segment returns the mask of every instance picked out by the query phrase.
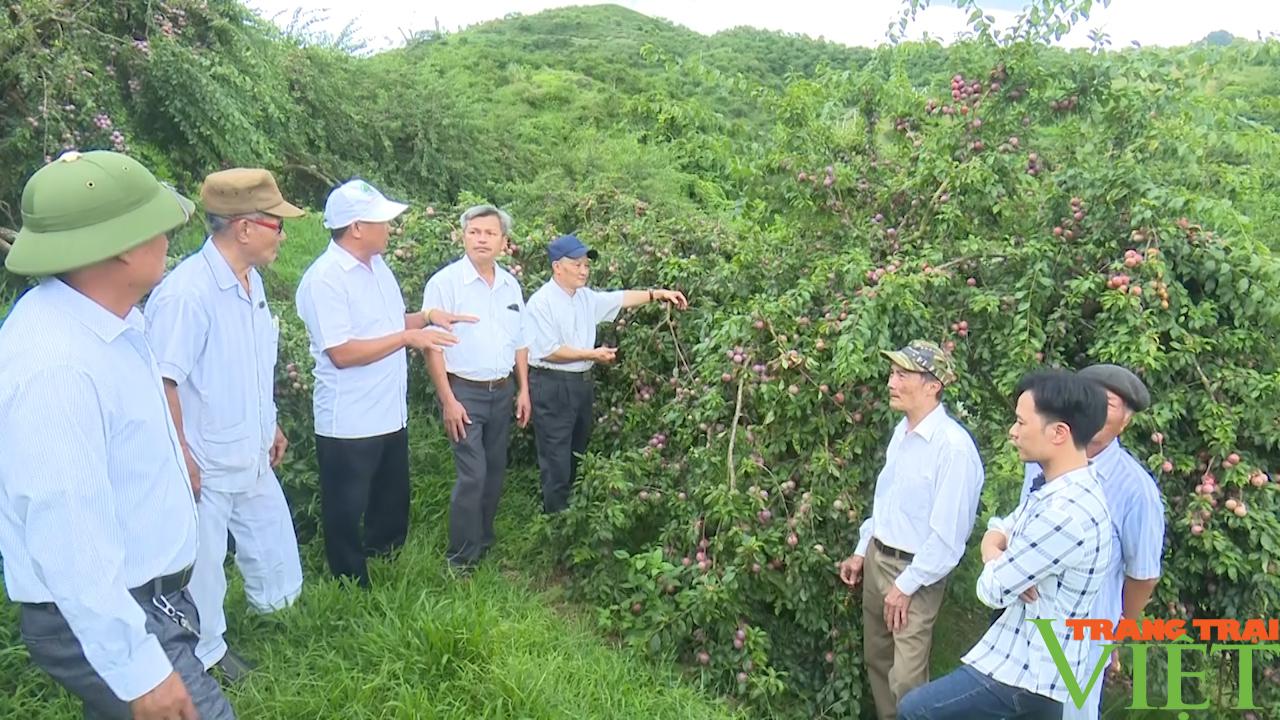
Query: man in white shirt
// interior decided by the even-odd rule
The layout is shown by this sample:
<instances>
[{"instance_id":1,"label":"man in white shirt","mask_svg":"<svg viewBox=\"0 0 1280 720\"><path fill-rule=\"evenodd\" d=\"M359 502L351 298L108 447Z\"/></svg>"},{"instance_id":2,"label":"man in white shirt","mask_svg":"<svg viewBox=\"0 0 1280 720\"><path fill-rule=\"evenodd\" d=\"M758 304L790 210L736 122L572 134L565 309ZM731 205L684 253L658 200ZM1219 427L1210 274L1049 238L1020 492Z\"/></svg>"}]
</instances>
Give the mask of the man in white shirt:
<instances>
[{"instance_id":1,"label":"man in white shirt","mask_svg":"<svg viewBox=\"0 0 1280 720\"><path fill-rule=\"evenodd\" d=\"M513 403L518 426L525 427L529 421L528 352L522 327L524 308L522 290L514 277L494 261L510 237L511 219L504 211L486 204L470 208L461 215L465 256L436 272L426 283L422 307L476 318L476 322L455 326L458 344L427 356L427 366L441 405L444 426L452 446L457 476L450 503L447 559L451 567L466 573L495 542L494 521L505 476Z\"/></svg>"},{"instance_id":2,"label":"man in white shirt","mask_svg":"<svg viewBox=\"0 0 1280 720\"><path fill-rule=\"evenodd\" d=\"M984 478L982 461L970 434L946 412L941 400L944 387L957 380L952 358L934 343L917 339L896 352L884 351L892 364L888 386L891 407L906 416L897 424L886 453L886 462L877 479L871 516L861 526L856 551L840 565L841 579L852 588L866 575L863 596L864 657L879 720L895 719L899 702L908 691L928 681L933 627L945 592L946 578L959 562L974 524Z\"/></svg>"},{"instance_id":3,"label":"man in white shirt","mask_svg":"<svg viewBox=\"0 0 1280 720\"><path fill-rule=\"evenodd\" d=\"M382 257L390 235L390 222L408 207L389 200L366 182L358 179L343 184L328 195L323 224L333 232L329 247L305 272L296 293L297 310L308 330L310 352L315 361L313 405L321 491L322 521L328 565L335 576L355 581L361 588L371 587L366 558L388 555L404 543L408 530L410 493L407 430L407 348L429 351L428 356L458 340L450 333L426 328L426 312L407 313L398 283ZM437 322L450 322L444 315Z\"/></svg>"},{"instance_id":4,"label":"man in white shirt","mask_svg":"<svg viewBox=\"0 0 1280 720\"><path fill-rule=\"evenodd\" d=\"M526 310L528 339L530 344L530 379L533 422L545 513L555 513L567 508L580 454L586 451L592 429L594 397L591 369L596 363L613 364L617 348L595 347L597 324L615 319L621 310L656 300L667 302L682 310L689 306L682 293L666 289L598 291L587 287L591 262L599 255L571 234L553 239L548 250L553 277L529 298Z\"/></svg>"},{"instance_id":5,"label":"man in white shirt","mask_svg":"<svg viewBox=\"0 0 1280 720\"><path fill-rule=\"evenodd\" d=\"M86 716L115 718L224 720L235 716L225 696L195 655L197 612L186 589L198 544L197 510L179 440L169 413L159 371L145 336L145 319L135 306L163 277L169 232L187 222L194 205L161 183L140 163L116 152L71 152L40 169L27 183L21 200L23 226L5 262L8 271L43 279L16 303L0 331L0 422L0 549L6 593L21 606L21 633L32 661L83 702Z\"/></svg>"},{"instance_id":6,"label":"man in white shirt","mask_svg":"<svg viewBox=\"0 0 1280 720\"><path fill-rule=\"evenodd\" d=\"M1023 462L1038 462L1044 469L1045 481L1007 517L992 519L982 542L983 569L976 584L979 599L992 608L1008 608L964 658L961 668L907 694L899 705L903 720L1059 719L1069 695L1068 686L1034 620L1051 620L1056 640L1077 683L1085 676L1090 642L1073 638L1065 620L1089 617L1111 555L1112 530L1105 497L1087 457L1086 446L1106 422L1106 398L1099 384L1061 370L1034 373L1022 379L1016 390L1016 420L1008 433Z\"/></svg>"},{"instance_id":7,"label":"man in white shirt","mask_svg":"<svg viewBox=\"0 0 1280 720\"><path fill-rule=\"evenodd\" d=\"M1139 620L1160 578L1165 527L1165 509L1159 488L1151 474L1119 441L1135 413L1145 410L1152 400L1144 383L1130 370L1113 364L1098 364L1081 369L1077 375L1101 383L1107 398L1107 419L1103 427L1088 444L1087 453L1105 495L1113 529L1111 557L1107 572L1090 617L1115 623L1123 617ZM1064 707L1064 720L1090 720L1099 717L1105 674L1089 688L1089 696L1082 709L1069 702ZM1027 463L1021 499L1025 498L1043 482L1043 470L1038 463ZM1091 642L1088 667L1090 674L1101 658L1103 642ZM1118 654L1113 652L1111 663L1112 669L1119 670Z\"/></svg>"},{"instance_id":8,"label":"man in white shirt","mask_svg":"<svg viewBox=\"0 0 1280 720\"><path fill-rule=\"evenodd\" d=\"M210 174L203 183L201 195L211 233L200 251L177 265L147 300L148 339L154 349L200 511L200 544L190 589L201 619L201 638L196 653L207 669L217 666L228 682L238 682L253 666L226 646L224 603L227 585L224 569L228 529L236 541L236 562L242 576L249 607L264 614L290 605L300 593L303 577L291 513L273 468L281 462L288 443L275 418L274 379L279 333L257 268L274 262L284 235L284 219L302 216L304 212L284 200L271 173L263 169L235 168Z\"/></svg>"}]
</instances>

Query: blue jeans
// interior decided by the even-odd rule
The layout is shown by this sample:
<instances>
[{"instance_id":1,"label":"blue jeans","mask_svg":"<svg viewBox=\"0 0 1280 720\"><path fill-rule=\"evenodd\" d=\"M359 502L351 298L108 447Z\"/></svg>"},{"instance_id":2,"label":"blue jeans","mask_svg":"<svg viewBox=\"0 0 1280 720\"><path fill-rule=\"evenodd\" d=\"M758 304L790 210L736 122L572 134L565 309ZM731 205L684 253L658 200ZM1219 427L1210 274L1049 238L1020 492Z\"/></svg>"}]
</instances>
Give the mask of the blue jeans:
<instances>
[{"instance_id":1,"label":"blue jeans","mask_svg":"<svg viewBox=\"0 0 1280 720\"><path fill-rule=\"evenodd\" d=\"M1060 720L1064 706L1059 702L1024 689L1003 684L963 664L959 669L907 693L899 703L898 713L899 720L1011 720L1015 719L1038 720Z\"/></svg>"}]
</instances>

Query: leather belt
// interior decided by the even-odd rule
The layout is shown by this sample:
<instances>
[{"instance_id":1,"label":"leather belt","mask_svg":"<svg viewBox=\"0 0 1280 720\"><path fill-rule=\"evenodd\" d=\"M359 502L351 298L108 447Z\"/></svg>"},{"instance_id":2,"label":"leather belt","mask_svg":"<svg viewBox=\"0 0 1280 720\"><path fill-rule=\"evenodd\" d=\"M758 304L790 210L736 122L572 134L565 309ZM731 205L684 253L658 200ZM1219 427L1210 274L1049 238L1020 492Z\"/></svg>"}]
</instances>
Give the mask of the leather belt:
<instances>
[{"instance_id":1,"label":"leather belt","mask_svg":"<svg viewBox=\"0 0 1280 720\"><path fill-rule=\"evenodd\" d=\"M883 543L877 538L872 538L875 545L880 552L886 555L905 561L910 561L914 558L914 554L888 546Z\"/></svg>"},{"instance_id":2,"label":"leather belt","mask_svg":"<svg viewBox=\"0 0 1280 720\"><path fill-rule=\"evenodd\" d=\"M585 379L591 376L591 369L578 371L555 369L536 366L530 366L530 372L569 379Z\"/></svg>"},{"instance_id":3,"label":"leather belt","mask_svg":"<svg viewBox=\"0 0 1280 720\"><path fill-rule=\"evenodd\" d=\"M154 597L170 596L179 592L187 587L191 578L193 565L172 574L157 578L137 588L130 589L130 593L138 600L149 600Z\"/></svg>"},{"instance_id":4,"label":"leather belt","mask_svg":"<svg viewBox=\"0 0 1280 720\"><path fill-rule=\"evenodd\" d=\"M450 373L447 375L451 381L455 381L463 384L491 391L504 387L513 378L510 374L502 378L484 381L478 381L472 380Z\"/></svg>"},{"instance_id":5,"label":"leather belt","mask_svg":"<svg viewBox=\"0 0 1280 720\"><path fill-rule=\"evenodd\" d=\"M128 591L140 604L150 603L151 598L172 596L185 589L190 582L193 566L188 566L182 570L168 575L156 578ZM52 602L42 602L38 603L23 603L34 608L40 608L51 607L56 609L56 604Z\"/></svg>"}]
</instances>

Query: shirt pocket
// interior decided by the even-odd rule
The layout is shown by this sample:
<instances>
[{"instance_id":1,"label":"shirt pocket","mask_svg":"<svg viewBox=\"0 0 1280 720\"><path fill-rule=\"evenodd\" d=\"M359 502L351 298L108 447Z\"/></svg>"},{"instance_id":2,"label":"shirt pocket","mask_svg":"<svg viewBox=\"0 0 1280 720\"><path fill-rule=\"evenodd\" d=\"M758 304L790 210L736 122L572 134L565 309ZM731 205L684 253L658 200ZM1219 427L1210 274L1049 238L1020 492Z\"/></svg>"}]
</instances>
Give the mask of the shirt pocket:
<instances>
[{"instance_id":1,"label":"shirt pocket","mask_svg":"<svg viewBox=\"0 0 1280 720\"><path fill-rule=\"evenodd\" d=\"M898 473L898 496L903 514L914 521L927 522L932 506L934 493L932 472L918 469L912 469Z\"/></svg>"},{"instance_id":2,"label":"shirt pocket","mask_svg":"<svg viewBox=\"0 0 1280 720\"><path fill-rule=\"evenodd\" d=\"M523 345L522 339L523 337L524 313L520 311L518 303L511 303L498 308L500 321L499 325L505 334L510 345L516 347Z\"/></svg>"}]
</instances>

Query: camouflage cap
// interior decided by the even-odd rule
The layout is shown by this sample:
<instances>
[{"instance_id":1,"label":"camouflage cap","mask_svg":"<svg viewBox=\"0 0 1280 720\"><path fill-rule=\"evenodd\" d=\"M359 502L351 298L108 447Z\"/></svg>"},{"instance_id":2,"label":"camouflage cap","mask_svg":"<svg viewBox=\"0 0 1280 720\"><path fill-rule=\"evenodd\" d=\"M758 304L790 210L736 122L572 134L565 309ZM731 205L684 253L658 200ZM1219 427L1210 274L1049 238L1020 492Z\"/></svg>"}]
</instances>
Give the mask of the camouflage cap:
<instances>
[{"instance_id":1,"label":"camouflage cap","mask_svg":"<svg viewBox=\"0 0 1280 720\"><path fill-rule=\"evenodd\" d=\"M953 359L935 343L922 340L915 340L897 351L881 351L895 365L909 371L930 373L945 386L953 383L957 379Z\"/></svg>"}]
</instances>

